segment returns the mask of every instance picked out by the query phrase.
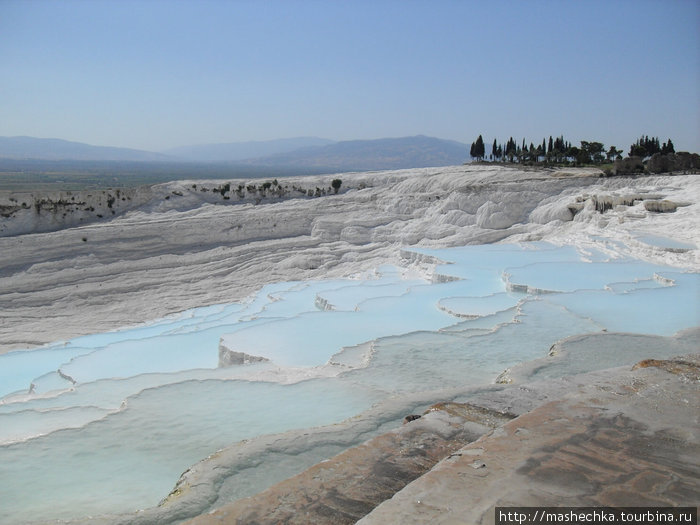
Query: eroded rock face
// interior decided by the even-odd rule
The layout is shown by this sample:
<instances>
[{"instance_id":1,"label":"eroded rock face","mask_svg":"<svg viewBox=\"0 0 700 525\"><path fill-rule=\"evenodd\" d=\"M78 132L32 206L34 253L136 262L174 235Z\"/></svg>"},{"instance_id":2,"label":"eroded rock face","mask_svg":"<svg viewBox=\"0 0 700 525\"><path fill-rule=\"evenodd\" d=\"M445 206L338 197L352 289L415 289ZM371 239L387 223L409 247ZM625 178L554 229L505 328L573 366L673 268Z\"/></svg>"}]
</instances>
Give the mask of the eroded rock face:
<instances>
[{"instance_id":1,"label":"eroded rock face","mask_svg":"<svg viewBox=\"0 0 700 525\"><path fill-rule=\"evenodd\" d=\"M142 206L155 196L152 187L140 187L98 190L65 191L9 192L0 192L0 237L18 235L35 232L50 231L87 224L103 219L107 220Z\"/></svg>"}]
</instances>

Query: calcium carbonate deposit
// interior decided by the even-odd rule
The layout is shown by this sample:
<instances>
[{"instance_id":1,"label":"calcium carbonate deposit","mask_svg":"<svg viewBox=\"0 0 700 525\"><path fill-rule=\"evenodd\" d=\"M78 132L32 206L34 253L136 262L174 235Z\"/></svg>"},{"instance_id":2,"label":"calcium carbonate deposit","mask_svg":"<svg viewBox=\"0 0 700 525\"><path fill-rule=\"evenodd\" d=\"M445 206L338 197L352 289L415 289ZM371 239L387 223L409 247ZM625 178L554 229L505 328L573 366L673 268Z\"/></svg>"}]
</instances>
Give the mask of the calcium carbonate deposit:
<instances>
[{"instance_id":1,"label":"calcium carbonate deposit","mask_svg":"<svg viewBox=\"0 0 700 525\"><path fill-rule=\"evenodd\" d=\"M247 181L231 181L225 192L220 180L175 182L129 193L123 205L91 204L94 214L68 206L34 206L57 196L23 196L26 202L1 222L0 228L0 398L0 522L13 523L85 518L123 523L178 521L256 492L397 424L404 414L453 392L494 382L505 369L547 356L554 344L569 337L610 332L671 336L698 325L700 280L700 181L696 175L600 179L595 171L523 171L509 168L476 166L284 179L262 192ZM646 358L679 354L673 345L634 357L601 347L590 359L557 369L560 374L618 366ZM184 471L202 478L179 505L176 483ZM62 202L89 202L86 194L60 195ZM663 212L649 202L675 202L674 212ZM342 178L341 192L328 191L331 178ZM100 205L116 212L97 217ZM696 335L682 344L697 348Z\"/></svg>"}]
</instances>

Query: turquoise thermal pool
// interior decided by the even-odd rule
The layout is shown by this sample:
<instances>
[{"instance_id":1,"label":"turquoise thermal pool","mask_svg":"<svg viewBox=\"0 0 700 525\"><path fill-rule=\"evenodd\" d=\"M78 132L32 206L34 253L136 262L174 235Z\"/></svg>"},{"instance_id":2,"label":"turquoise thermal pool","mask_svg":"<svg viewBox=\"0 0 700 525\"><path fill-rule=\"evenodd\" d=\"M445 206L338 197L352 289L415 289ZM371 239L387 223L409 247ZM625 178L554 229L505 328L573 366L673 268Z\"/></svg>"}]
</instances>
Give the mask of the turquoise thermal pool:
<instances>
[{"instance_id":1,"label":"turquoise thermal pool","mask_svg":"<svg viewBox=\"0 0 700 525\"><path fill-rule=\"evenodd\" d=\"M439 261L431 281L403 268L387 266L354 278L309 282L270 283L244 302L198 308L140 326L58 342L38 349L0 354L0 521L10 523L128 512L156 505L168 494L184 469L233 442L258 436L339 423L395 396L491 382L507 367L546 356L551 344L570 336L604 331L667 335L698 325L700 274L626 258L608 259L599 253L540 243L471 246L445 249L414 249L417 258ZM219 349L262 357L267 361L220 367ZM615 366L615 356L603 353L594 367Z\"/></svg>"}]
</instances>

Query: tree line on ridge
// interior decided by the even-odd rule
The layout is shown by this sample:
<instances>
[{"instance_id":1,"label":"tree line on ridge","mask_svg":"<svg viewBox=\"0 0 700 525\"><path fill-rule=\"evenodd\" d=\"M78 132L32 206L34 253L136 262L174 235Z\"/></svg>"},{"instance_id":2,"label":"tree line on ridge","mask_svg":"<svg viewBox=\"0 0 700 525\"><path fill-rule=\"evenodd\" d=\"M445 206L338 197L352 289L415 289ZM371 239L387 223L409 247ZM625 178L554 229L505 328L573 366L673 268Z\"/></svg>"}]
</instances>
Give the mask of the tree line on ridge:
<instances>
[{"instance_id":1,"label":"tree line on ridge","mask_svg":"<svg viewBox=\"0 0 700 525\"><path fill-rule=\"evenodd\" d=\"M495 138L491 147L491 152L488 157L490 161L528 164L557 164L572 165L601 164L622 159L623 150L619 150L615 145L606 149L603 143L595 141L581 141L580 146L574 146L562 136L554 138L550 136L548 142L544 137L541 144L527 143L525 139L517 144L511 136L505 143L499 143ZM661 145L658 137L643 136L630 146L628 157L635 157L648 158L658 153L664 155L676 152L671 139ZM481 134L471 145L470 156L478 161L483 161L487 158L485 145Z\"/></svg>"}]
</instances>

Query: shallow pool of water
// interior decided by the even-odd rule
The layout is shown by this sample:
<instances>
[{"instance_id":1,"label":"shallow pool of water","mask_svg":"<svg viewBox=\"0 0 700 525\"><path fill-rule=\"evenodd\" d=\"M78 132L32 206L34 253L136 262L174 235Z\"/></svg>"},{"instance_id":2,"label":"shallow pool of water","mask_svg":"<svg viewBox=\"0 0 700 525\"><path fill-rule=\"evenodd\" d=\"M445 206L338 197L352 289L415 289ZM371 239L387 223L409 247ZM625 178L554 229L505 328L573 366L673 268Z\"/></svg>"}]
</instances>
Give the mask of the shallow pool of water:
<instances>
[{"instance_id":1,"label":"shallow pool of water","mask_svg":"<svg viewBox=\"0 0 700 525\"><path fill-rule=\"evenodd\" d=\"M34 350L11 352L0 358L0 479L13 481L0 483L0 522L78 517L109 512L127 512L154 505L170 491L183 469L229 443L267 434L340 422L392 397L439 389L489 383L506 367L545 356L554 342L569 336L607 330L667 335L697 324L700 275L629 259L608 261L598 254L581 254L573 247L536 243L524 245L490 245L417 251L440 259L435 280L405 279L399 268L383 267L363 278L269 284L245 302L199 308L138 327L82 337ZM219 347L267 358L267 362L219 368Z\"/></svg>"}]
</instances>

